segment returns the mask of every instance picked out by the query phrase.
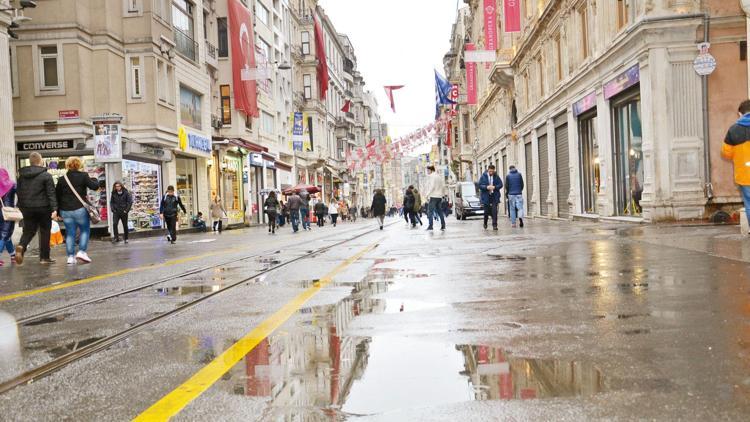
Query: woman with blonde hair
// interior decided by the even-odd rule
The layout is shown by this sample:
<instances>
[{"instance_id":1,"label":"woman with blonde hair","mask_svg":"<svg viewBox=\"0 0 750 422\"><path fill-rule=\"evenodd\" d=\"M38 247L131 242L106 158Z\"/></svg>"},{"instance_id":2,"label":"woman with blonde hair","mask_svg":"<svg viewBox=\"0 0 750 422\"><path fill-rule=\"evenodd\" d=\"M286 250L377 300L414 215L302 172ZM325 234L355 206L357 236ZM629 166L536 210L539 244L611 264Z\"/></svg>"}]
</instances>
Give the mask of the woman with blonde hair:
<instances>
[{"instance_id":1,"label":"woman with blonde hair","mask_svg":"<svg viewBox=\"0 0 750 422\"><path fill-rule=\"evenodd\" d=\"M99 186L98 180L90 177L86 172L82 171L83 163L80 157L69 157L65 163L67 171L58 181L56 191L59 213L63 220L66 231L66 240L67 264L71 265L77 262L88 263L92 261L87 254L87 250L90 236L90 219L87 207L91 205L87 201L87 189L98 190ZM75 242L77 230L80 234L77 255Z\"/></svg>"},{"instance_id":2,"label":"woman with blonde hair","mask_svg":"<svg viewBox=\"0 0 750 422\"><path fill-rule=\"evenodd\" d=\"M210 211L211 217L213 221L213 231L216 232L218 226L218 232L221 233L222 231L222 220L226 214L226 210L224 208L219 195L216 195L211 203L210 207Z\"/></svg>"}]
</instances>

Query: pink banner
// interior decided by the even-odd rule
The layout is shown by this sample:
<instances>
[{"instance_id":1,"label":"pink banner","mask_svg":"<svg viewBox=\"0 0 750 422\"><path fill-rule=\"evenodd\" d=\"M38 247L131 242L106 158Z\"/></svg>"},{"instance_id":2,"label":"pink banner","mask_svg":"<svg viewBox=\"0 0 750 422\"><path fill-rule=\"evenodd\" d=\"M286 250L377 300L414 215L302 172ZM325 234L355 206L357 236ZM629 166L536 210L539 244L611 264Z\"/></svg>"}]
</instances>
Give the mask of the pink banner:
<instances>
[{"instance_id":1,"label":"pink banner","mask_svg":"<svg viewBox=\"0 0 750 422\"><path fill-rule=\"evenodd\" d=\"M485 42L485 50L495 51L497 48L497 23L496 16L497 18L496 0L484 0L484 20Z\"/></svg>"},{"instance_id":2,"label":"pink banner","mask_svg":"<svg viewBox=\"0 0 750 422\"><path fill-rule=\"evenodd\" d=\"M513 33L521 31L521 13L520 0L504 0L504 8L505 24L504 33Z\"/></svg>"},{"instance_id":3,"label":"pink banner","mask_svg":"<svg viewBox=\"0 0 750 422\"><path fill-rule=\"evenodd\" d=\"M466 72L466 79L467 101L467 105L477 105L477 96L476 73L476 62L465 62ZM476 48L473 43L469 43L465 45L465 51L474 51Z\"/></svg>"}]
</instances>

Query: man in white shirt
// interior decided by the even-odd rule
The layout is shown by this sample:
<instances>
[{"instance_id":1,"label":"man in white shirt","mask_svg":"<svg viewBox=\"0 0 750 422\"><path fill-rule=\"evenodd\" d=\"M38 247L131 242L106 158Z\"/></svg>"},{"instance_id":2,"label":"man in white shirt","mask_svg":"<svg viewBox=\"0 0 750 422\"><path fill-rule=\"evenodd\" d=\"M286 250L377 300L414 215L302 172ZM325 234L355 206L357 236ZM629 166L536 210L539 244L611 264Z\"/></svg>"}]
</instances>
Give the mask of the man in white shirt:
<instances>
[{"instance_id":1,"label":"man in white shirt","mask_svg":"<svg viewBox=\"0 0 750 422\"><path fill-rule=\"evenodd\" d=\"M428 211L429 225L427 230L433 230L433 220L436 214L440 218L441 226L441 230L445 231L445 220L441 205L442 199L445 193L445 182L443 177L436 173L434 166L431 165L427 167L428 175L426 185L425 195L428 199Z\"/></svg>"}]
</instances>

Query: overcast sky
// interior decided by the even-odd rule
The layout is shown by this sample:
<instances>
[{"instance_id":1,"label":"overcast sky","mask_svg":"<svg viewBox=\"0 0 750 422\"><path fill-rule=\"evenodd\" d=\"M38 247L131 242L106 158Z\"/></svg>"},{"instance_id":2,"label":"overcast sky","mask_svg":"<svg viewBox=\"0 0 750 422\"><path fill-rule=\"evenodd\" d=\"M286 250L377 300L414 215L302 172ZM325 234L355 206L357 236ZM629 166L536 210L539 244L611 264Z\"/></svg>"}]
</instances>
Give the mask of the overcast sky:
<instances>
[{"instance_id":1,"label":"overcast sky","mask_svg":"<svg viewBox=\"0 0 750 422\"><path fill-rule=\"evenodd\" d=\"M452 25L455 20L457 5L463 6L463 0L318 0L338 32L347 34L353 43L357 60L357 68L365 78L366 88L376 94L382 119L389 125L390 135L394 138L408 133L433 121L435 112L434 68L443 74L442 58L449 49ZM394 92L397 114L391 112L383 85L406 85L403 89Z\"/></svg>"}]
</instances>

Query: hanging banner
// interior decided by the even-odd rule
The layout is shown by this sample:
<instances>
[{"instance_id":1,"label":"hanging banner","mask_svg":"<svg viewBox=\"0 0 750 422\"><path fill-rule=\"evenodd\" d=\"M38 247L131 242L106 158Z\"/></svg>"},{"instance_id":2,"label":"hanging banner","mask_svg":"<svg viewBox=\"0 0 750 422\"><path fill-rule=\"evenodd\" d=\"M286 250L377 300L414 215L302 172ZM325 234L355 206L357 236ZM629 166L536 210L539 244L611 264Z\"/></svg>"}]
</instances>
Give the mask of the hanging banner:
<instances>
[{"instance_id":1,"label":"hanging banner","mask_svg":"<svg viewBox=\"0 0 750 422\"><path fill-rule=\"evenodd\" d=\"M466 78L467 100L467 105L477 105L477 96L476 73L476 63L472 62L465 62L466 72ZM473 43L468 43L465 47L465 51L474 51L477 49Z\"/></svg>"},{"instance_id":2,"label":"hanging banner","mask_svg":"<svg viewBox=\"0 0 750 422\"><path fill-rule=\"evenodd\" d=\"M120 124L122 116L112 116L114 118L98 120L92 119L94 130L94 144L95 162L100 163L114 163L122 161L122 149L121 128Z\"/></svg>"},{"instance_id":3,"label":"hanging banner","mask_svg":"<svg viewBox=\"0 0 750 422\"><path fill-rule=\"evenodd\" d=\"M497 48L497 19L496 0L484 0L484 21L485 43L485 50L495 51Z\"/></svg>"},{"instance_id":4,"label":"hanging banner","mask_svg":"<svg viewBox=\"0 0 750 422\"><path fill-rule=\"evenodd\" d=\"M515 33L521 31L521 13L520 0L504 0L504 21L505 25L504 32L507 33Z\"/></svg>"},{"instance_id":5,"label":"hanging banner","mask_svg":"<svg viewBox=\"0 0 750 422\"><path fill-rule=\"evenodd\" d=\"M251 117L259 117L259 112L257 104L257 84L250 74L256 69L255 56L253 19L249 10L238 0L229 0L228 6L232 59L232 78L235 97L235 109Z\"/></svg>"}]
</instances>

